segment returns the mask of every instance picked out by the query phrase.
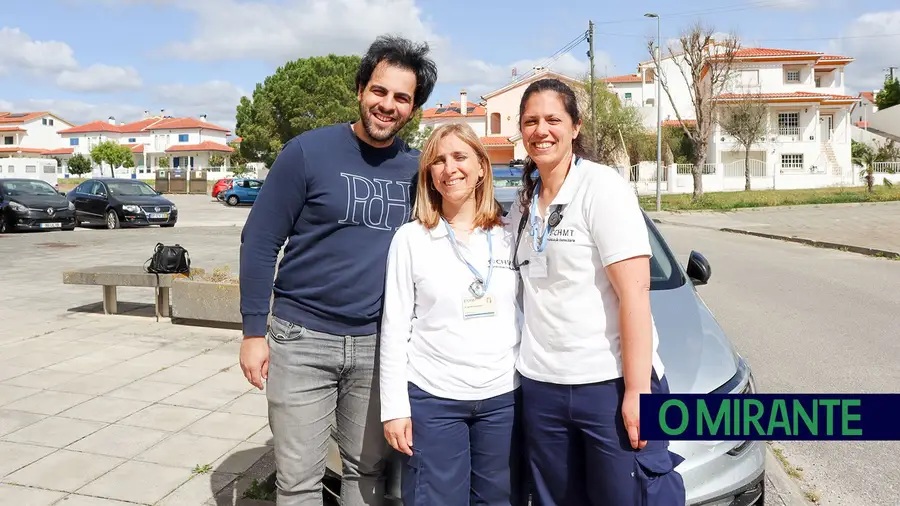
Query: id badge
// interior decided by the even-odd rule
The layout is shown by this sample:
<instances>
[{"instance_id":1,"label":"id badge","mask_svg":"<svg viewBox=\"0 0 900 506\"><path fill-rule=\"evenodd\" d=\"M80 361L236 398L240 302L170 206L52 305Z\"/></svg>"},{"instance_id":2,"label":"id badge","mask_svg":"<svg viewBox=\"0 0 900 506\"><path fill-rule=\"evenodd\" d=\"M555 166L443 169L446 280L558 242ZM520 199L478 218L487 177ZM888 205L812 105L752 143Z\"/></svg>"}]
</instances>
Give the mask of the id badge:
<instances>
[{"instance_id":1,"label":"id badge","mask_svg":"<svg viewBox=\"0 0 900 506\"><path fill-rule=\"evenodd\" d=\"M495 306L493 297L490 295L486 295L480 298L470 297L463 299L463 315L465 319L484 317L490 317L495 315Z\"/></svg>"},{"instance_id":2,"label":"id badge","mask_svg":"<svg viewBox=\"0 0 900 506\"><path fill-rule=\"evenodd\" d=\"M529 259L528 270L529 277L535 279L546 278L548 274L547 261L547 255L535 254Z\"/></svg>"}]
</instances>

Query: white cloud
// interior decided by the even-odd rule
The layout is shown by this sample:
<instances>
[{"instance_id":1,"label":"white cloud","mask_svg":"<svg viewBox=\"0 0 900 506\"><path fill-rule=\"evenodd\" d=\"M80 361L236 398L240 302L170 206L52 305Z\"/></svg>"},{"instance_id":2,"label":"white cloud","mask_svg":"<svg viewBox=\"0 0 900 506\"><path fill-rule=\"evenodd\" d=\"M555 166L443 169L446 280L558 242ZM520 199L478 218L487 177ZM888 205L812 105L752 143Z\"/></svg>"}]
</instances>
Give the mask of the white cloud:
<instances>
[{"instance_id":1,"label":"white cloud","mask_svg":"<svg viewBox=\"0 0 900 506\"><path fill-rule=\"evenodd\" d=\"M0 73L21 72L42 78L55 77L58 87L74 91L98 91L107 92L126 89L134 89L141 86L141 80L136 70L131 67L120 67L101 64L95 64L86 68L80 67L72 49L67 43L58 41L36 41L18 28L2 27L0 34Z\"/></svg>"},{"instance_id":2,"label":"white cloud","mask_svg":"<svg viewBox=\"0 0 900 506\"><path fill-rule=\"evenodd\" d=\"M69 90L83 92L107 92L130 89L136 89L142 87L142 81L136 69L130 66L126 67L113 66L102 64L95 64L88 67L72 71L68 70L61 72L57 79L57 86Z\"/></svg>"},{"instance_id":3,"label":"white cloud","mask_svg":"<svg viewBox=\"0 0 900 506\"><path fill-rule=\"evenodd\" d=\"M377 36L386 33L401 35L416 41L428 41L432 57L438 65L439 84L451 84L466 88L473 101L481 94L510 82L512 68L516 67L521 75L547 58L537 58L502 64L495 64L471 58L455 49L449 39L437 33L429 24L414 0L286 0L277 4L247 3L234 0L197 0L180 4L180 8L192 11L197 16L191 39L170 44L165 51L169 55L189 60L263 59L276 66L297 58L333 54L362 54ZM565 54L549 67L567 74L578 74L588 71L587 61ZM597 69L603 69L612 59L599 50L595 57Z\"/></svg>"},{"instance_id":4,"label":"white cloud","mask_svg":"<svg viewBox=\"0 0 900 506\"><path fill-rule=\"evenodd\" d=\"M842 33L843 38L830 42L828 52L852 57L856 60L847 66L845 74L848 88L854 91L869 91L882 88L884 82L885 68L891 65L898 66L897 51L900 43L900 10L892 11L866 13L851 21ZM895 69L895 77L899 74Z\"/></svg>"},{"instance_id":5,"label":"white cloud","mask_svg":"<svg viewBox=\"0 0 900 506\"><path fill-rule=\"evenodd\" d=\"M66 70L72 70L78 67L72 48L67 43L56 41L33 41L30 36L17 28L3 27L0 31L0 45L3 49L0 53L0 70L8 72L18 70L42 73L55 73Z\"/></svg>"},{"instance_id":6,"label":"white cloud","mask_svg":"<svg viewBox=\"0 0 900 506\"><path fill-rule=\"evenodd\" d=\"M175 84L158 86L155 92L158 103L166 104L167 113L176 116L186 116L197 117L202 114L206 114L209 122L234 130L236 109L241 97L247 93L231 83L219 80L215 80L195 85Z\"/></svg>"}]
</instances>

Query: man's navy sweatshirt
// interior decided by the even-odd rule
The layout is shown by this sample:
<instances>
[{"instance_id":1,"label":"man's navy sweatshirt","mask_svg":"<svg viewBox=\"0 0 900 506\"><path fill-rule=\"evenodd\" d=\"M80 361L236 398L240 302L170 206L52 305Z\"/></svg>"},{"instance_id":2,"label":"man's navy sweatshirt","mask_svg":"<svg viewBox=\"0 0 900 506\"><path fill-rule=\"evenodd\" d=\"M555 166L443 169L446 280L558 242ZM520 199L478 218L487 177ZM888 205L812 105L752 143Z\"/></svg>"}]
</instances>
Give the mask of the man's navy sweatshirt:
<instances>
[{"instance_id":1,"label":"man's navy sweatshirt","mask_svg":"<svg viewBox=\"0 0 900 506\"><path fill-rule=\"evenodd\" d=\"M270 170L247 219L241 236L240 267L241 310L244 336L265 336L274 286L273 315L315 331L338 335L374 335L380 320L388 249L396 229L410 220L418 167L419 151L411 148L398 138L388 148L375 148L358 138L348 122L301 133L285 145ZM286 239L285 251L275 277L278 254Z\"/></svg>"}]
</instances>

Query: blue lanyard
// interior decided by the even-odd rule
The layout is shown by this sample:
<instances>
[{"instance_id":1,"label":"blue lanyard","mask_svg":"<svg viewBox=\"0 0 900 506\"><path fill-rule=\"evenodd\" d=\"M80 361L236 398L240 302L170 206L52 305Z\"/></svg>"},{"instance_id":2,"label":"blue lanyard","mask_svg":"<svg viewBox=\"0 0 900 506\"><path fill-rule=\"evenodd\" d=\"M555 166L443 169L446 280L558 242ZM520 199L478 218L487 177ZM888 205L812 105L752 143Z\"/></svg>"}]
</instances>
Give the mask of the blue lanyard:
<instances>
[{"instance_id":1,"label":"blue lanyard","mask_svg":"<svg viewBox=\"0 0 900 506\"><path fill-rule=\"evenodd\" d=\"M486 294L492 274L494 260L492 246L492 239L491 229L487 230L487 237L489 252L489 257L488 274L486 280L479 272L462 254L458 246L454 231L447 221L441 218L448 232L450 242L457 256L465 263L476 279L470 286L470 290L476 298L480 298Z\"/></svg>"},{"instance_id":2,"label":"blue lanyard","mask_svg":"<svg viewBox=\"0 0 900 506\"><path fill-rule=\"evenodd\" d=\"M538 217L538 203L541 186L541 182L538 178L535 188L530 211L530 221L532 241L532 247L537 253L542 253L546 247L549 235L551 230L551 226L548 219L542 234L541 233L539 238L540 228L540 220Z\"/></svg>"}]
</instances>

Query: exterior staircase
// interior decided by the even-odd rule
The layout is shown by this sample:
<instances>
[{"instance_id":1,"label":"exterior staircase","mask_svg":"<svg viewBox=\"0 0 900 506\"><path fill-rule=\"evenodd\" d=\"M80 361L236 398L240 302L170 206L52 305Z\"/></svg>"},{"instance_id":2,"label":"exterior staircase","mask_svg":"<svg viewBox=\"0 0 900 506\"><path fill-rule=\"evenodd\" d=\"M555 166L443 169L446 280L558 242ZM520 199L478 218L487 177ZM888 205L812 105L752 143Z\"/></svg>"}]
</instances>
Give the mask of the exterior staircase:
<instances>
[{"instance_id":1,"label":"exterior staircase","mask_svg":"<svg viewBox=\"0 0 900 506\"><path fill-rule=\"evenodd\" d=\"M831 169L831 174L839 176L842 174L842 169L835 154L832 146L830 141L823 143L822 151L825 156L828 165Z\"/></svg>"}]
</instances>

